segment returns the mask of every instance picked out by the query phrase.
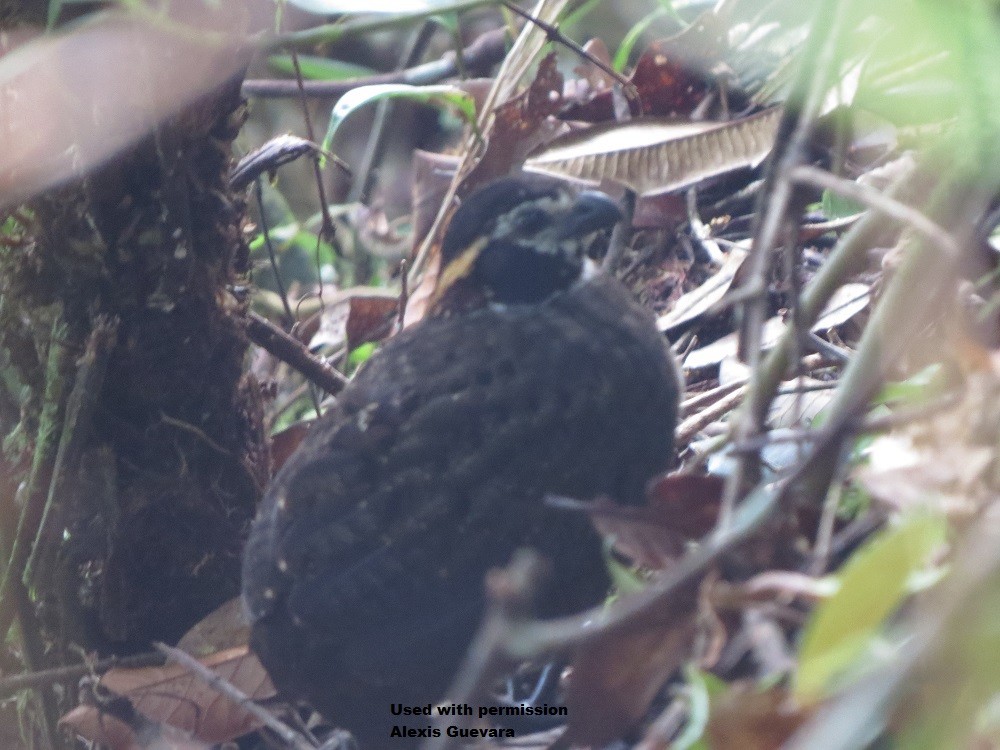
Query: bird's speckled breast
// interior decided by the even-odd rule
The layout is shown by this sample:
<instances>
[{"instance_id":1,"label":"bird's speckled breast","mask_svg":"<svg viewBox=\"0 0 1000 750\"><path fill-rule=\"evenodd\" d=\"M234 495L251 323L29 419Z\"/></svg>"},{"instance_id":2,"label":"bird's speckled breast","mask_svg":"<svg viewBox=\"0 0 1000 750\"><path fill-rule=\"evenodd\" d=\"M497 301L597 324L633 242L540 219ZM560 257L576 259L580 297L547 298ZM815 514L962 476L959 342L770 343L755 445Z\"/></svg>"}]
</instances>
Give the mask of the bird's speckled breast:
<instances>
[{"instance_id":1,"label":"bird's speckled breast","mask_svg":"<svg viewBox=\"0 0 1000 750\"><path fill-rule=\"evenodd\" d=\"M402 682L431 667L414 652L438 649L432 663L442 674L429 689L443 689L481 615L483 573L507 562L517 547L534 546L554 561L552 578L539 604L543 615L564 614L599 601L608 586L597 538L585 518L544 507L543 494L556 493L588 500L603 494L622 502L640 503L645 482L669 463L680 386L676 367L650 317L617 282L600 276L538 305L489 308L450 318L428 319L390 340L341 395L337 407L321 419L272 484L252 530L245 559L244 596L256 628L273 631L256 641L263 660L281 687L283 670L298 669L294 683L300 689L314 667L317 680L329 681L329 673L309 663L317 658L371 682ZM275 653L274 629L289 628L287 653ZM322 696L307 696L323 710Z\"/></svg>"}]
</instances>

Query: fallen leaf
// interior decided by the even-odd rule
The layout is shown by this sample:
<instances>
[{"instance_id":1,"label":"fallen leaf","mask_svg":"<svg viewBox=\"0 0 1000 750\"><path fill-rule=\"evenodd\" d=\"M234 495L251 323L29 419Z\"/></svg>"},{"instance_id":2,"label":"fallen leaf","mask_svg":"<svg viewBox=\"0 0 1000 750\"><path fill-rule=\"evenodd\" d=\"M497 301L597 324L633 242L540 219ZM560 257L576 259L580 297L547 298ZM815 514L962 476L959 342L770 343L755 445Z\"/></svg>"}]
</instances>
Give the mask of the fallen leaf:
<instances>
[{"instance_id":1,"label":"fallen leaf","mask_svg":"<svg viewBox=\"0 0 1000 750\"><path fill-rule=\"evenodd\" d=\"M201 744L226 742L260 727L260 722L244 709L217 692L181 665L169 664L164 666L133 669L114 668L101 677L100 686L115 695L128 699L135 711L156 724L163 725L167 736L176 732ZM199 660L223 679L231 683L254 700L268 699L275 695L275 690L262 665L245 645L223 651ZM132 730L119 720L108 716L95 706L79 706L61 719L61 724L88 740L107 743L117 750L139 747Z\"/></svg>"}]
</instances>

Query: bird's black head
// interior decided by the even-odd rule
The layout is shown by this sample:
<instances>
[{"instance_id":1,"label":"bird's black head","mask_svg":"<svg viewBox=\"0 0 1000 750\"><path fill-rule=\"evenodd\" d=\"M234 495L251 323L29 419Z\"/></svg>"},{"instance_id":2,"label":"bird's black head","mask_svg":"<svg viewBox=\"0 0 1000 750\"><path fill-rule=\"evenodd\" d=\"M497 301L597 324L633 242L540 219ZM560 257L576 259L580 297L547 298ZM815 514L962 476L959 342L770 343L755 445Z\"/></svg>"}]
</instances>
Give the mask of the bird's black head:
<instances>
[{"instance_id":1,"label":"bird's black head","mask_svg":"<svg viewBox=\"0 0 1000 750\"><path fill-rule=\"evenodd\" d=\"M587 248L598 233L608 230L620 219L621 214L614 202L602 193L592 192L575 193L564 183L546 179L515 177L494 181L469 196L456 211L443 240L440 276L434 306L435 313L449 312L490 303L513 304L541 302L557 292L568 288L580 278L584 270Z\"/></svg>"}]
</instances>

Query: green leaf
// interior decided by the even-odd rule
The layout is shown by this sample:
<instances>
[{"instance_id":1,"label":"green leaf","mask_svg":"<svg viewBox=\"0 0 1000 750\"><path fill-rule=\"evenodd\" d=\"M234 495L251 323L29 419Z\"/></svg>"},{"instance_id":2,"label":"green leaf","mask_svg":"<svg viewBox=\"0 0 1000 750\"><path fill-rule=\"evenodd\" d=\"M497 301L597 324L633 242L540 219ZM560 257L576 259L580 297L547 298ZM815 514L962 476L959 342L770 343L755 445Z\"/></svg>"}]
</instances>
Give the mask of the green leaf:
<instances>
[{"instance_id":1,"label":"green leaf","mask_svg":"<svg viewBox=\"0 0 1000 750\"><path fill-rule=\"evenodd\" d=\"M611 540L606 540L602 548L605 565L615 591L619 594L628 594L637 593L645 589L648 585L648 581L639 574L635 569L624 564L613 554L614 545Z\"/></svg>"},{"instance_id":2,"label":"green leaf","mask_svg":"<svg viewBox=\"0 0 1000 750\"><path fill-rule=\"evenodd\" d=\"M944 544L947 528L944 519L937 516L919 514L906 519L900 524L877 535L851 558L840 574L840 587L837 593L818 606L804 629L799 654L799 666L795 677L794 693L802 702L811 703L823 697L836 678L851 668L877 635L886 618L899 606L908 591L907 583L911 576L925 565L931 553Z\"/></svg>"},{"instance_id":3,"label":"green leaf","mask_svg":"<svg viewBox=\"0 0 1000 750\"><path fill-rule=\"evenodd\" d=\"M829 190L824 190L821 203L821 209L826 218L831 220L849 217L863 212L866 209L861 204L840 195Z\"/></svg>"},{"instance_id":4,"label":"green leaf","mask_svg":"<svg viewBox=\"0 0 1000 750\"><path fill-rule=\"evenodd\" d=\"M329 151L337 130L349 116L365 105L376 102L394 98L403 98L423 104L447 108L457 111L469 122L475 124L476 111L474 99L460 88L448 85L416 86L401 84L385 84L360 87L349 92L339 99L332 111L330 123L322 145L323 150Z\"/></svg>"},{"instance_id":5,"label":"green leaf","mask_svg":"<svg viewBox=\"0 0 1000 750\"><path fill-rule=\"evenodd\" d=\"M671 744L671 750L695 750L700 746L704 747L703 739L710 715L710 699L714 689L716 695L725 690L725 683L712 675L704 672L689 663L684 670L687 686L687 692L689 704L689 718L684 728Z\"/></svg>"},{"instance_id":6,"label":"green leaf","mask_svg":"<svg viewBox=\"0 0 1000 750\"><path fill-rule=\"evenodd\" d=\"M917 405L929 402L941 394L944 386L945 374L943 368L940 364L932 364L903 381L888 382L876 396L873 403L877 405L884 404L896 404Z\"/></svg>"},{"instance_id":7,"label":"green leaf","mask_svg":"<svg viewBox=\"0 0 1000 750\"><path fill-rule=\"evenodd\" d=\"M627 64L635 45L653 22L668 15L664 9L660 8L645 16L631 27L623 39L614 57L613 67L617 72L622 72Z\"/></svg>"},{"instance_id":8,"label":"green leaf","mask_svg":"<svg viewBox=\"0 0 1000 750\"><path fill-rule=\"evenodd\" d=\"M368 67L339 60L335 60L319 56L303 55L298 55L299 66L304 79L315 80L337 81L371 75L375 72ZM291 55L273 55L268 58L268 62L276 71L291 75L295 74L295 68Z\"/></svg>"},{"instance_id":9,"label":"green leaf","mask_svg":"<svg viewBox=\"0 0 1000 750\"><path fill-rule=\"evenodd\" d=\"M290 241L290 245L301 248L308 256L313 264L317 262L321 265L333 264L337 256L336 250L331 244L319 237L317 233L304 230L296 234Z\"/></svg>"},{"instance_id":10,"label":"green leaf","mask_svg":"<svg viewBox=\"0 0 1000 750\"><path fill-rule=\"evenodd\" d=\"M601 4L604 0L585 0L587 1L575 8L559 21L559 27L563 32L572 29L590 13L593 9Z\"/></svg>"},{"instance_id":11,"label":"green leaf","mask_svg":"<svg viewBox=\"0 0 1000 750\"><path fill-rule=\"evenodd\" d=\"M377 349L377 344L373 342L366 342L353 349L348 356L348 361L349 369L355 369L368 360L374 354Z\"/></svg>"}]
</instances>

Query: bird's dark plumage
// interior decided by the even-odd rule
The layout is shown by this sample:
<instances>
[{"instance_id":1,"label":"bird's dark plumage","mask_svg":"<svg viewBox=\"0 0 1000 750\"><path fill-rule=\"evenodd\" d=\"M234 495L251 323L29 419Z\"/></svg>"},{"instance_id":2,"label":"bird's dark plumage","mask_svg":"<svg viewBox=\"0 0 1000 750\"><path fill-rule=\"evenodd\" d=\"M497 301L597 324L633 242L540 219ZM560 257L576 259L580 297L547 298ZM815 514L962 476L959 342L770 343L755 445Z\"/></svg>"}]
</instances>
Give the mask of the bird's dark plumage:
<instances>
[{"instance_id":1,"label":"bird's dark plumage","mask_svg":"<svg viewBox=\"0 0 1000 750\"><path fill-rule=\"evenodd\" d=\"M433 315L391 339L364 367L275 478L252 529L244 562L244 597L253 622L252 644L279 688L290 697L303 697L330 719L377 745L386 744L394 722L388 703L426 703L442 696L482 616L484 572L507 563L518 547L533 546L551 561L553 573L537 606L541 616L563 615L599 602L609 586L598 538L585 517L547 508L542 499L547 492L588 499L604 494L624 503L641 503L644 483L669 464L680 387L676 367L651 318L615 280L600 276L581 281L584 235L614 223L607 199L584 195L572 201L560 186L506 180L474 195L458 210L443 245L445 288ZM530 293L517 292L517 276L523 275ZM551 272L540 281L529 274L541 268Z\"/></svg>"}]
</instances>

